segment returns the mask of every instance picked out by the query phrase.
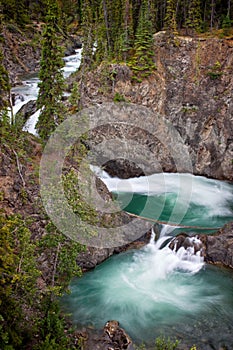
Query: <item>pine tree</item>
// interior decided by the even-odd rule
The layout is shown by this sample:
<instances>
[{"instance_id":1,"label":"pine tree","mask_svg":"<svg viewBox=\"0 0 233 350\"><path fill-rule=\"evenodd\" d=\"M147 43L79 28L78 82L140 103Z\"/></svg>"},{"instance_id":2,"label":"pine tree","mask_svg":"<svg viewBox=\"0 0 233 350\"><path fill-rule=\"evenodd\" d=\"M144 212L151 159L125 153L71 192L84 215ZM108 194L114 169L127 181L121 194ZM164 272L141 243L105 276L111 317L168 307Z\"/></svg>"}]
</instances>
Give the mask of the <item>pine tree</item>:
<instances>
[{"instance_id":1,"label":"pine tree","mask_svg":"<svg viewBox=\"0 0 233 350\"><path fill-rule=\"evenodd\" d=\"M124 5L123 12L123 19L122 32L120 38L121 39L120 46L120 51L122 59L126 62L127 61L129 57L130 51L132 49L134 37L133 34L133 15L132 11L133 7L132 5L132 1L128 0L126 0Z\"/></svg>"},{"instance_id":2,"label":"pine tree","mask_svg":"<svg viewBox=\"0 0 233 350\"><path fill-rule=\"evenodd\" d=\"M47 140L51 133L55 130L56 126L60 124L64 118L65 109L62 103L62 95L65 87L62 69L64 66L63 53L59 45L57 34L60 16L57 1L49 0L48 5L45 28L43 32L42 53L39 76L41 82L39 84L39 93L37 101L38 107L42 109L36 126L39 134L43 140Z\"/></svg>"},{"instance_id":3,"label":"pine tree","mask_svg":"<svg viewBox=\"0 0 233 350\"><path fill-rule=\"evenodd\" d=\"M25 339L25 333L30 338L30 329L32 325L25 321L26 313L32 304L36 302L38 289L36 282L40 274L37 268L35 254L36 244L31 241L31 234L24 220L15 215L7 216L2 213L0 215L0 336L2 348L7 349L21 348Z\"/></svg>"},{"instance_id":4,"label":"pine tree","mask_svg":"<svg viewBox=\"0 0 233 350\"><path fill-rule=\"evenodd\" d=\"M81 65L84 70L93 68L94 56L93 49L95 41L95 31L94 33L95 26L94 15L92 5L93 5L91 0L85 0L83 1L82 10L82 21L83 43L83 48Z\"/></svg>"},{"instance_id":5,"label":"pine tree","mask_svg":"<svg viewBox=\"0 0 233 350\"><path fill-rule=\"evenodd\" d=\"M189 28L193 29L194 31L198 31L200 30L201 22L201 13L200 0L191 0L189 4L188 16L186 22L186 27Z\"/></svg>"},{"instance_id":6,"label":"pine tree","mask_svg":"<svg viewBox=\"0 0 233 350\"><path fill-rule=\"evenodd\" d=\"M10 87L9 77L7 71L4 66L3 63L3 54L1 48L0 49L0 117L4 114L9 106Z\"/></svg>"},{"instance_id":7,"label":"pine tree","mask_svg":"<svg viewBox=\"0 0 233 350\"><path fill-rule=\"evenodd\" d=\"M134 46L134 55L129 65L136 74L136 81L138 78L139 82L142 78L148 77L152 73L155 68L155 65L153 61L154 52L153 49L153 42L152 25L150 17L150 9L148 5L148 0L143 0L141 5L139 18L138 25L136 32Z\"/></svg>"},{"instance_id":8,"label":"pine tree","mask_svg":"<svg viewBox=\"0 0 233 350\"><path fill-rule=\"evenodd\" d=\"M13 118L13 113L11 103L10 93L10 89L11 89L9 76L7 71L4 65L4 58L3 51L1 43L1 38L0 41L0 120L2 124L8 124L10 123L8 110L10 107L11 113L11 119L12 125L14 121ZM2 16L0 12L0 33L2 33L3 26L2 21Z\"/></svg>"},{"instance_id":9,"label":"pine tree","mask_svg":"<svg viewBox=\"0 0 233 350\"><path fill-rule=\"evenodd\" d=\"M167 3L165 21L165 27L168 31L169 32L175 35L178 34L177 30L176 13L176 0L168 0Z\"/></svg>"}]
</instances>

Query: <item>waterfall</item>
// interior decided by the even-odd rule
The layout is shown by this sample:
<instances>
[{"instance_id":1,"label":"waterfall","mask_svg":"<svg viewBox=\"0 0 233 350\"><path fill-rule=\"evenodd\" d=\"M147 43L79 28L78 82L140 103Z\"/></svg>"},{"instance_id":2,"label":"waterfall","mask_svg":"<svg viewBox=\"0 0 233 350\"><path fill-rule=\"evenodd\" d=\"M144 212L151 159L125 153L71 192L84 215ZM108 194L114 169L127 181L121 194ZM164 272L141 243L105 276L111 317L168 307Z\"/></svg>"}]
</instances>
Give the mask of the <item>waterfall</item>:
<instances>
[{"instance_id":1,"label":"waterfall","mask_svg":"<svg viewBox=\"0 0 233 350\"><path fill-rule=\"evenodd\" d=\"M36 100L38 95L39 90L38 86L39 80L37 75L34 74L29 76L22 80L22 85L15 87L11 89L11 93L15 95L15 99L13 107L13 111L14 115L19 111L21 107L27 103L32 100ZM82 49L77 49L75 55L71 55L64 58L65 66L63 67L64 77L66 78L72 73L76 71L80 67ZM35 135L38 136L35 127L39 117L40 111L38 109L35 113L30 116L23 128L23 130Z\"/></svg>"},{"instance_id":2,"label":"waterfall","mask_svg":"<svg viewBox=\"0 0 233 350\"><path fill-rule=\"evenodd\" d=\"M121 204L122 209L133 214L156 221L168 224L163 226L161 234L168 234L175 230L174 223L178 227L184 227L186 232L190 228L190 232L195 233L200 227L203 231L204 228L216 230L232 219L233 213L232 207L233 197L233 187L230 183L189 174L166 173L156 174L134 178L126 179L113 178L105 174L99 173L100 177L112 193L116 194L118 200ZM176 218L173 213L177 214Z\"/></svg>"},{"instance_id":3,"label":"waterfall","mask_svg":"<svg viewBox=\"0 0 233 350\"><path fill-rule=\"evenodd\" d=\"M201 241L195 235L190 237L185 234L176 238L176 227L169 225L156 224L152 229L151 240L145 247L115 255L79 279L75 279L70 286L71 294L63 299L63 305L68 313L73 314L73 319L80 327L87 326L101 329L108 319L116 319L138 345L143 342L153 348L155 338L164 335L173 339L179 337L184 348L190 348L195 344L200 349L213 347L217 349L225 347L232 349L233 345L232 337L233 331L233 283L232 274L204 263ZM154 197L147 209L155 216L154 210L164 190L168 196L165 202L167 220L176 200L176 193L187 176L192 180L193 190L186 218L188 223L207 224L215 220L215 216L230 215L228 219L232 219L232 209L233 187L227 183L186 174L180 174L182 181L177 182L178 174L159 174L151 175L150 179L144 177L125 180L110 177L105 173L92 166L93 171L100 176L110 190L114 190L119 195L128 191L137 192L137 197L131 195L133 204L131 210L137 210L141 196L147 194L146 198ZM150 181L150 191L146 191ZM166 186L162 185L165 178Z\"/></svg>"},{"instance_id":4,"label":"waterfall","mask_svg":"<svg viewBox=\"0 0 233 350\"><path fill-rule=\"evenodd\" d=\"M186 248L182 245L178 250L176 244L176 238L175 238L166 234L170 232L175 228L168 225L163 225L162 230L161 228L160 236L156 242L155 239L155 233L153 227L150 241L145 249L149 249L150 253L154 257L153 259L157 262L159 258L158 264L160 273L165 277L167 273L177 270L181 270L186 271L190 273L197 273L204 265L204 258L201 253L202 245L201 241L195 237L188 237L189 244ZM169 246L172 240L174 240L174 247L172 250ZM199 250L195 249L199 245Z\"/></svg>"}]
</instances>

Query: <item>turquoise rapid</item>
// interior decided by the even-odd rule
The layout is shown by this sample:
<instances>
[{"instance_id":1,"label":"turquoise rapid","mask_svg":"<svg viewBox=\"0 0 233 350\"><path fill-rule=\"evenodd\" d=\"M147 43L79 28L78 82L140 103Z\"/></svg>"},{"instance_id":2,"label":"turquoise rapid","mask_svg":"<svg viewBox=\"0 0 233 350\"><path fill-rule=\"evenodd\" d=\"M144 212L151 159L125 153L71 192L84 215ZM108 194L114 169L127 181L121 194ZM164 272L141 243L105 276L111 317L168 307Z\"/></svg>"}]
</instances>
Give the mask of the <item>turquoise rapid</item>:
<instances>
[{"instance_id":1,"label":"turquoise rapid","mask_svg":"<svg viewBox=\"0 0 233 350\"><path fill-rule=\"evenodd\" d=\"M176 252L171 250L166 243L174 233L174 227L164 226L160 238L156 243L152 237L151 242L142 249L130 251L113 256L93 270L74 280L70 286L71 294L63 298L64 308L71 313L75 324L100 330L109 319L117 319L137 344L144 342L149 350L157 337L162 335L175 339L179 339L182 344L190 347L194 344L200 349L233 349L233 276L231 271L213 266L206 265L201 254L180 249ZM174 221L174 204L185 196L183 192L179 197L180 185L184 185L185 181L192 179L192 185L185 213L179 213L180 205L176 208L180 222L197 226L213 227L222 225L233 217L232 210L233 187L228 183L185 174L180 177L175 174L160 174L151 176L150 183L148 191L148 179L144 178L125 180L114 179L104 176L104 180L110 190L116 194L122 203L122 207L139 215L150 217ZM153 203L159 202L162 195L162 204L157 212ZM144 198L144 205L139 208L139 199ZM145 197L153 200L145 204ZM144 210L149 208L149 214Z\"/></svg>"},{"instance_id":2,"label":"turquoise rapid","mask_svg":"<svg viewBox=\"0 0 233 350\"><path fill-rule=\"evenodd\" d=\"M193 226L196 230L198 227L217 228L221 227L233 218L233 185L227 182L215 180L189 174L173 174L163 173L149 176L129 179L110 178L104 174L103 180L109 189L115 196L120 203L122 209L131 213L144 217L184 226Z\"/></svg>"}]
</instances>

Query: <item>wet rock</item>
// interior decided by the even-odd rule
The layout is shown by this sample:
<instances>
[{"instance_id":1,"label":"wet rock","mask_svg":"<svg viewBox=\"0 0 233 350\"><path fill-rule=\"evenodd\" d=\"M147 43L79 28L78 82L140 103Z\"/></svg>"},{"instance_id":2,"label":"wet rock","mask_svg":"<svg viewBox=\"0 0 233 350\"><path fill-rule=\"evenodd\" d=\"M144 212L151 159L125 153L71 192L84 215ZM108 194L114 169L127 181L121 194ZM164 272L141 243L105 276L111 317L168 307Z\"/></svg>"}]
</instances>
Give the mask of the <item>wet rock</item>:
<instances>
[{"instance_id":1,"label":"wet rock","mask_svg":"<svg viewBox=\"0 0 233 350\"><path fill-rule=\"evenodd\" d=\"M170 242L169 247L177 252L182 246L186 249L192 249L194 253L200 252L200 255L203 256L206 263L223 266L230 268L233 268L233 221L227 224L215 234L208 235L206 234L201 234L194 236L189 236L185 234L181 234L176 237Z\"/></svg>"},{"instance_id":2,"label":"wet rock","mask_svg":"<svg viewBox=\"0 0 233 350\"><path fill-rule=\"evenodd\" d=\"M86 247L86 249L84 252L80 252L77 258L77 263L84 272L87 271L91 270L114 254L118 254L125 251L133 249L139 249L149 242L151 234L149 230L148 232L143 235L138 239L125 245L117 247L111 248Z\"/></svg>"},{"instance_id":3,"label":"wet rock","mask_svg":"<svg viewBox=\"0 0 233 350\"><path fill-rule=\"evenodd\" d=\"M84 272L85 271L92 269L102 262L104 261L112 255L114 251L114 249L104 248L87 247L85 252L80 252L77 258L77 263L81 268Z\"/></svg>"},{"instance_id":4,"label":"wet rock","mask_svg":"<svg viewBox=\"0 0 233 350\"><path fill-rule=\"evenodd\" d=\"M181 234L179 235L173 239L169 245L169 248L177 252L182 246L185 250L190 249L192 250L193 254L195 254L199 253L201 257L205 255L205 250L206 248L202 241L200 240L198 236L191 236L191 237L185 234Z\"/></svg>"},{"instance_id":5,"label":"wet rock","mask_svg":"<svg viewBox=\"0 0 233 350\"><path fill-rule=\"evenodd\" d=\"M113 177L116 176L123 179L129 179L127 178L137 177L145 175L142 169L135 164L135 163L125 159L114 159L116 160L111 160L109 161L103 166L105 170L109 175Z\"/></svg>"},{"instance_id":6,"label":"wet rock","mask_svg":"<svg viewBox=\"0 0 233 350\"><path fill-rule=\"evenodd\" d=\"M227 224L214 235L201 235L200 238L205 245L206 249L205 261L208 263L225 266L233 269L233 222Z\"/></svg>"},{"instance_id":7,"label":"wet rock","mask_svg":"<svg viewBox=\"0 0 233 350\"><path fill-rule=\"evenodd\" d=\"M21 126L22 127L24 125L31 115L35 113L37 109L37 106L36 101L32 100L30 100L20 108L20 109L16 114L16 121L17 125Z\"/></svg>"},{"instance_id":8,"label":"wet rock","mask_svg":"<svg viewBox=\"0 0 233 350\"><path fill-rule=\"evenodd\" d=\"M100 65L94 72L87 73L87 81L83 98L83 102L85 107L95 104L98 105L102 103L112 101L117 93L128 101L141 106L145 106L169 120L180 135L184 145L188 150L194 174L220 179L233 180L232 164L233 152L233 101L231 95L233 88L232 60L233 54L232 43L224 39L210 38L204 40L200 38L180 37L175 38L176 45L169 45L164 31L154 35L155 47L154 58L157 69L150 77L138 83L132 83L130 72L124 75L116 74L112 80L106 78L106 90L103 94L103 72L107 76L106 67ZM151 166L150 173L165 171L172 172L177 171L174 159L165 142L159 143L149 132L145 132L147 124L147 117L142 115L140 121L135 121L136 126L125 130L115 127L102 127L92 136L102 142L108 139L109 135L116 140L118 138L124 139L126 143L134 140L151 153ZM211 72L219 66L219 75L215 80L211 76ZM114 149L108 159L116 159ZM134 154L130 155L130 160L136 160ZM118 68L114 67L114 71L120 71L121 64ZM109 67L109 75L112 71L112 67ZM156 117L153 125L157 125ZM127 173L127 163L124 169Z\"/></svg>"},{"instance_id":9,"label":"wet rock","mask_svg":"<svg viewBox=\"0 0 233 350\"><path fill-rule=\"evenodd\" d=\"M118 321L112 320L106 323L103 330L102 334L98 335L89 333L89 336L87 341L85 345L85 350L134 350L134 348L132 344L132 340L130 338L126 333L123 328L121 328Z\"/></svg>"}]
</instances>

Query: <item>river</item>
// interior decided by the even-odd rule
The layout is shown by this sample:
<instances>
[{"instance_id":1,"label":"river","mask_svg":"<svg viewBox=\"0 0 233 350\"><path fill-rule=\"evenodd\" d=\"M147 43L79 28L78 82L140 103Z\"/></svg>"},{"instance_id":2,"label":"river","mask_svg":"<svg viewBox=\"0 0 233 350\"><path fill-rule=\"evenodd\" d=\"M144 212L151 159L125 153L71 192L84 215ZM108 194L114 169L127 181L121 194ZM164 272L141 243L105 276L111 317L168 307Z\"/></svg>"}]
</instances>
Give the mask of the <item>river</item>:
<instances>
[{"instance_id":1,"label":"river","mask_svg":"<svg viewBox=\"0 0 233 350\"><path fill-rule=\"evenodd\" d=\"M172 339L178 339L181 343L190 347L195 344L199 350L208 349L233 349L233 277L232 272L226 269L208 265L204 263L204 258L199 254L181 249L176 253L169 248L164 242L177 233L173 226L163 226L160 239L155 242L152 238L150 243L142 249L129 251L112 257L93 270L74 280L70 286L71 294L63 298L63 304L66 310L71 313L75 324L100 330L109 319L117 319L137 344L144 342L148 350L154 343L156 337L163 335ZM157 219L169 220L181 188L187 178L192 179L192 189L186 214L182 217L182 224L193 225L192 234L199 232L198 226L211 227L220 226L233 219L233 186L229 183L186 174L156 174L149 177L143 177L124 180L104 176L103 180L111 191L116 195L123 208L136 214Z\"/></svg>"},{"instance_id":2,"label":"river","mask_svg":"<svg viewBox=\"0 0 233 350\"><path fill-rule=\"evenodd\" d=\"M24 76L22 80L22 85L17 86L11 89L11 93L12 93L16 96L15 103L13 107L13 111L14 115L18 112L23 105L30 101L35 101L37 98L39 90L38 85L39 81L38 74L34 73L35 74L29 74ZM80 67L82 49L75 49L76 53L72 55L64 57L64 61L65 65L63 68L64 76L66 78ZM38 120L39 115L41 110L37 110L28 120L23 128L23 130L33 134L37 136L37 132L35 126Z\"/></svg>"},{"instance_id":3,"label":"river","mask_svg":"<svg viewBox=\"0 0 233 350\"><path fill-rule=\"evenodd\" d=\"M190 347L195 344L198 350L223 349L233 349L233 276L231 271L213 266L206 265L200 254L188 253L183 251L173 252L164 242L181 231L193 233L206 232L211 228L215 231L233 218L233 186L229 183L186 174L159 174L127 180L121 180L117 178L111 178L105 174L102 178L111 192L120 203L123 210L133 213L137 215L180 225L179 227L164 225L162 230L160 239L155 242L152 238L150 243L142 249L130 251L113 256L92 271L84 274L82 278L74 279L70 286L71 294L63 297L62 302L65 309L72 314L74 323L81 327L85 326L100 330L109 319L117 319L137 344L145 343L148 349L153 345L156 337L164 335L173 339L178 338L182 343ZM31 100L36 100L38 93L38 76L30 75L23 80L23 84L11 90L18 96L14 109L14 114L26 103ZM77 50L76 55L65 57L64 77L68 76L79 67L81 56L81 50ZM39 115L38 110L28 121L24 127L28 132L36 134L35 126ZM186 194L182 189L191 180L191 185L188 201L184 204L183 200ZM180 227L181 225L194 227L190 229Z\"/></svg>"}]
</instances>

